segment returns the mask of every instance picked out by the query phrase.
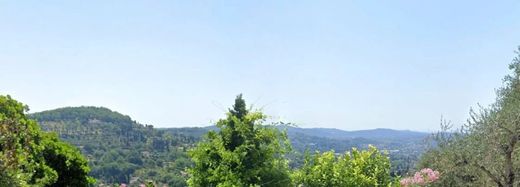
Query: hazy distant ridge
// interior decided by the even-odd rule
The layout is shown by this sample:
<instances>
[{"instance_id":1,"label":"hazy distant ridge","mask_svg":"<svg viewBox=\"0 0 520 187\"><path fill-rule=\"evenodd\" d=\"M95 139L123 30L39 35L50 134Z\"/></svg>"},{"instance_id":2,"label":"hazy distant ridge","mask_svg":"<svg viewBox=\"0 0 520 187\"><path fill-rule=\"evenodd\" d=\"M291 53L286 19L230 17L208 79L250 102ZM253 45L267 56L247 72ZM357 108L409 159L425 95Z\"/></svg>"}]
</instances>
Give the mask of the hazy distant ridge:
<instances>
[{"instance_id":1,"label":"hazy distant ridge","mask_svg":"<svg viewBox=\"0 0 520 187\"><path fill-rule=\"evenodd\" d=\"M418 139L427 137L430 133L414 131L406 130L398 130L383 128L372 129L362 130L348 131L332 128L304 128L288 126L283 126L278 129L287 129L290 136L298 134L302 134L310 136L333 139L343 140L360 138L369 139ZM201 135L210 130L214 130L218 129L214 126L208 126L206 127L192 127L170 128L161 128L159 129L186 133L191 134L195 136Z\"/></svg>"},{"instance_id":2,"label":"hazy distant ridge","mask_svg":"<svg viewBox=\"0 0 520 187\"><path fill-rule=\"evenodd\" d=\"M414 131L404 130L398 130L382 128L372 129L366 130L348 131L332 128L306 128L288 127L288 133L300 133L308 135L330 138L335 139L351 139L356 138L379 139L388 139L419 138L423 138L429 135L428 133Z\"/></svg>"}]
</instances>

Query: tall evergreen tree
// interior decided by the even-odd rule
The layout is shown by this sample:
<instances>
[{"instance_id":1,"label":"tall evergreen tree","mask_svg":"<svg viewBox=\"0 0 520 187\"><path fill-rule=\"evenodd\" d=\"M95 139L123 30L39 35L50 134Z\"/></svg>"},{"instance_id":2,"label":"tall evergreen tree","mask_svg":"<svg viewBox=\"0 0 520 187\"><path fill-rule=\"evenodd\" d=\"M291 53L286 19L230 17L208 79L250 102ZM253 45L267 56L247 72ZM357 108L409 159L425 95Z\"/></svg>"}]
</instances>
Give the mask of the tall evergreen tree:
<instances>
[{"instance_id":1,"label":"tall evergreen tree","mask_svg":"<svg viewBox=\"0 0 520 187\"><path fill-rule=\"evenodd\" d=\"M266 116L257 111L252 112L247 110L245 102L242 97L242 95L238 95L233 106L229 111L226 118L218 121L217 126L220 130L218 133L213 131L209 132L203 141L198 144L198 146L188 152L194 163L194 166L188 170L190 175L188 183L191 186L287 186L291 183L289 173L288 162L284 157L284 153L290 148L288 143L286 134L279 132L276 128L265 126L264 124Z\"/></svg>"},{"instance_id":2,"label":"tall evergreen tree","mask_svg":"<svg viewBox=\"0 0 520 187\"><path fill-rule=\"evenodd\" d=\"M236 98L232 109L230 109L230 113L234 116L235 116L239 119L244 119L248 112L245 101L242 97L242 94L239 94Z\"/></svg>"}]
</instances>

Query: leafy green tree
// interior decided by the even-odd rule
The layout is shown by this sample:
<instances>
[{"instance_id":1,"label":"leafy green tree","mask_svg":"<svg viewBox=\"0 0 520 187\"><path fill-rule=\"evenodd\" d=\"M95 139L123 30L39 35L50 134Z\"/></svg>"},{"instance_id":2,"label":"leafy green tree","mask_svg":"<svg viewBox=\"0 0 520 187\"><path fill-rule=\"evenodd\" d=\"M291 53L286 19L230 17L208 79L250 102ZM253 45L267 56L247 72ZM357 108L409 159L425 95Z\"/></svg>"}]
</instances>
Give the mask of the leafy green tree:
<instances>
[{"instance_id":1,"label":"leafy green tree","mask_svg":"<svg viewBox=\"0 0 520 187\"><path fill-rule=\"evenodd\" d=\"M517 50L517 56L509 66L512 73L504 78L504 86L498 90L496 102L488 107L481 107L478 111L472 110L468 121L460 130L453 132L449 132L449 123L443 123L444 131L437 133L435 137L438 146L432 149L424 155L419 166L434 168L441 172L441 179L436 183L440 186L493 186L510 187L520 185L520 146L519 142L520 136L520 54Z\"/></svg>"},{"instance_id":2,"label":"leafy green tree","mask_svg":"<svg viewBox=\"0 0 520 187\"><path fill-rule=\"evenodd\" d=\"M0 96L0 177L0 186L18 186L37 185L41 186L50 184L58 179L57 173L45 164L44 158L40 154L44 147L40 143L42 139L38 125L34 121L27 119L24 114L28 109L28 107L8 96Z\"/></svg>"},{"instance_id":3,"label":"leafy green tree","mask_svg":"<svg viewBox=\"0 0 520 187\"><path fill-rule=\"evenodd\" d=\"M301 168L294 172L293 177L294 182L298 185L313 187L344 186L347 187L363 187L384 186L399 185L390 177L390 160L386 154L381 154L375 147L371 146L365 151L359 151L354 148L350 152L337 156L334 151L329 151L322 153L317 152L314 156L310 156L307 152L304 164Z\"/></svg>"},{"instance_id":4,"label":"leafy green tree","mask_svg":"<svg viewBox=\"0 0 520 187\"><path fill-rule=\"evenodd\" d=\"M87 175L89 169L85 160L78 151L69 145L62 142L55 136L42 132L36 122L27 118L24 112L28 111L28 107L8 96L0 96L0 186L86 186L95 181Z\"/></svg>"},{"instance_id":5,"label":"leafy green tree","mask_svg":"<svg viewBox=\"0 0 520 187\"><path fill-rule=\"evenodd\" d=\"M77 148L70 145L59 140L57 136L53 133L44 133L44 137L42 143L44 147L43 154L46 164L56 171L58 175L57 181L49 186L57 187L64 186L73 186L78 187L87 186L95 181L94 179L88 176L90 169L87 160L82 156Z\"/></svg>"},{"instance_id":6,"label":"leafy green tree","mask_svg":"<svg viewBox=\"0 0 520 187\"><path fill-rule=\"evenodd\" d=\"M189 186L287 186L291 185L288 162L283 155L291 148L288 143L286 134L280 132L276 129L262 124L265 120L266 116L259 112L252 112L247 110L245 102L242 98L242 95L238 95L232 108L227 115L227 118L219 120L216 126L221 130L218 132L210 131L202 141L193 149L188 152L194 163L194 166L188 170L190 177L188 181Z\"/></svg>"}]
</instances>

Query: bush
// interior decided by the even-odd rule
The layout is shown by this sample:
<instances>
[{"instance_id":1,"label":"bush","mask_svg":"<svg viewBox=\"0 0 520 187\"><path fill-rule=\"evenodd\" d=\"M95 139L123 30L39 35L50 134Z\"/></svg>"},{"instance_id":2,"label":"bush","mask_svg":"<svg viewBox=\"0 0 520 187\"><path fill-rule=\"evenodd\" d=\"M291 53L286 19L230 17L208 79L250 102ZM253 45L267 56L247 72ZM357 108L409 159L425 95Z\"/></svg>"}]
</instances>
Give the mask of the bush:
<instances>
[{"instance_id":1,"label":"bush","mask_svg":"<svg viewBox=\"0 0 520 187\"><path fill-rule=\"evenodd\" d=\"M357 187L386 186L399 185L390 177L390 162L388 156L385 154L381 154L374 146L369 146L369 149L365 151L358 151L357 149L353 148L351 152L347 152L344 154L335 155L334 151L330 151L322 153L317 152L315 155L311 156L307 154L303 167L295 172L293 175L293 180L297 186L298 185L315 187L324 186L322 187L335 186L348 186Z\"/></svg>"}]
</instances>

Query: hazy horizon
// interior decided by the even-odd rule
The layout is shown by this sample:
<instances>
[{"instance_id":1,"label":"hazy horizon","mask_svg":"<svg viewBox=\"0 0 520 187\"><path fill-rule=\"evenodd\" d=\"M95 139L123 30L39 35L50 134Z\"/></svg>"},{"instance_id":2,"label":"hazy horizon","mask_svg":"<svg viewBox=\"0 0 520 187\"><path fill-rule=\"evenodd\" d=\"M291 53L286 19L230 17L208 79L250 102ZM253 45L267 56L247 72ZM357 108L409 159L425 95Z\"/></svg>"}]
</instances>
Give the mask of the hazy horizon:
<instances>
[{"instance_id":1,"label":"hazy horizon","mask_svg":"<svg viewBox=\"0 0 520 187\"><path fill-rule=\"evenodd\" d=\"M78 2L2 1L0 5L0 74L0 95L7 94L29 106L31 113L69 106L103 106L129 116L141 123L161 127L204 126L222 118L237 94L243 93L246 102L278 120L294 123L302 127L318 127L351 130L386 128L402 130L431 131L438 129L441 116L459 126L468 118L469 109L479 103L485 106L493 102L496 88L501 86L502 78L509 72L507 68L520 41L520 1L485 2L463 1L458 2L446 1L424 2L404 1L382 2L353 2L333 1L325 3L314 3L310 1L286 2L269 1L255 2L229 1L224 3L210 2L154 1L98 1Z\"/></svg>"},{"instance_id":2,"label":"hazy horizon","mask_svg":"<svg viewBox=\"0 0 520 187\"><path fill-rule=\"evenodd\" d=\"M385 129L401 131L409 131L427 133L431 133L435 131L428 131L412 130L404 129L382 128L375 128L365 129L349 130L331 127L303 127L293 123L288 122L286 122L290 124L279 124L278 121L271 121L266 123L266 124L270 124L274 123L276 125L287 125L287 127L292 127L310 129L337 129L347 131L355 131L372 130ZM139 123L143 125L151 125L155 127L153 128L184 128L199 127L203 128L204 127L215 127L216 123L199 124L198 126L197 124L191 125L182 125L170 126L166 125L160 126L156 126L153 124L148 123L139 121L136 121ZM70 107L74 108L79 107L100 107L109 109L113 111L114 112L119 112L106 107L100 106L66 106L68 107L63 107L57 108L55 109L60 109ZM56 110L54 109L49 109L51 110L37 111L39 112L29 111L29 114L34 114L42 112ZM127 115L128 114L120 113L123 115ZM134 120L132 116L128 116ZM282 121L285 122L287 121Z\"/></svg>"}]
</instances>

